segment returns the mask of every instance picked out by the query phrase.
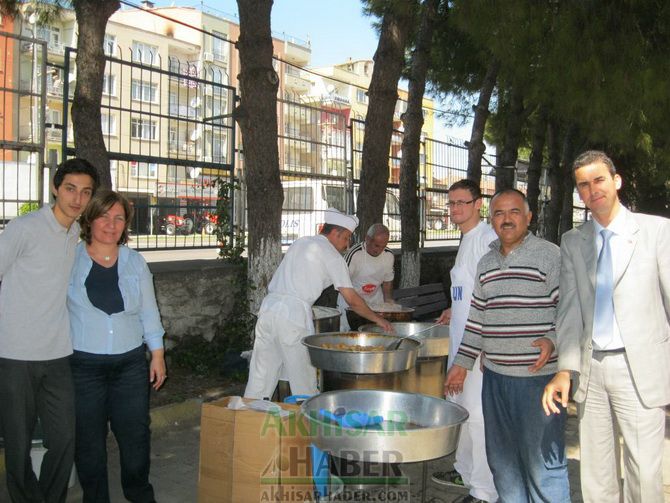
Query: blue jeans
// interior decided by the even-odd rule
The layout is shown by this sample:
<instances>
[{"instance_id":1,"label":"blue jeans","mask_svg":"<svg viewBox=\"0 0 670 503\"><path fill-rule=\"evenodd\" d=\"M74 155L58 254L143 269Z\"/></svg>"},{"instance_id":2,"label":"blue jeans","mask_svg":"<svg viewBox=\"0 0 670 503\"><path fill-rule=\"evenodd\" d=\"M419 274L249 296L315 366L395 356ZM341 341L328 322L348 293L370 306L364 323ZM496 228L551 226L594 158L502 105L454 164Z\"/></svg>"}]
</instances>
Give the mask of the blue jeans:
<instances>
[{"instance_id":1,"label":"blue jeans","mask_svg":"<svg viewBox=\"0 0 670 503\"><path fill-rule=\"evenodd\" d=\"M146 503L154 501L154 492L148 478L150 465L149 371L143 345L126 353L117 355L102 355L75 351L71 359L72 372L75 388L76 429L75 462L82 489L84 503L109 503L106 441L109 422L119 447L123 495L131 502Z\"/></svg>"},{"instance_id":2,"label":"blue jeans","mask_svg":"<svg viewBox=\"0 0 670 503\"><path fill-rule=\"evenodd\" d=\"M511 377L484 369L482 397L487 456L501 503L545 502L550 503L570 502L570 496L564 435L567 412L563 410L557 415L546 416L541 405L541 398L545 386L553 376Z\"/></svg>"}]
</instances>

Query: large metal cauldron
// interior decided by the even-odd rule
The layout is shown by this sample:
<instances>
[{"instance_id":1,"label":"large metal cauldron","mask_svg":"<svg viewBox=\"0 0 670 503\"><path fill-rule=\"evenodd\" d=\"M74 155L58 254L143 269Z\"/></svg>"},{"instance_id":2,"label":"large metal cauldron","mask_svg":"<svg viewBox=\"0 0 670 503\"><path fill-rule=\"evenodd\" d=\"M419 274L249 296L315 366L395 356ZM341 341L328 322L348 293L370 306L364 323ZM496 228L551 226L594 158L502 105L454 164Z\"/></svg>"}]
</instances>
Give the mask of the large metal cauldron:
<instances>
[{"instance_id":1,"label":"large metal cauldron","mask_svg":"<svg viewBox=\"0 0 670 503\"><path fill-rule=\"evenodd\" d=\"M301 412L307 419L314 434L312 439L317 447L339 457L352 452L359 453L362 461L375 462L398 462L405 463L423 461L445 456L456 450L461 424L467 420L468 414L464 408L452 402L413 393L373 390L342 390L319 394L305 401L301 407ZM372 426L357 428L339 425L324 417L322 411L350 414L354 412L362 412L371 417L381 416L382 421Z\"/></svg>"},{"instance_id":2,"label":"large metal cauldron","mask_svg":"<svg viewBox=\"0 0 670 503\"><path fill-rule=\"evenodd\" d=\"M398 305L384 307L384 305L372 305L369 306L371 310L380 316L392 322L407 322L412 320L414 308L406 307ZM352 330L357 330L362 325L370 322L356 313L350 308L346 308L346 312L347 320Z\"/></svg>"},{"instance_id":3,"label":"large metal cauldron","mask_svg":"<svg viewBox=\"0 0 670 503\"><path fill-rule=\"evenodd\" d=\"M336 332L340 330L340 320L341 314L339 310L333 308L321 306L312 306L313 320L314 321L315 333Z\"/></svg>"},{"instance_id":4,"label":"large metal cauldron","mask_svg":"<svg viewBox=\"0 0 670 503\"><path fill-rule=\"evenodd\" d=\"M415 366L402 374L400 378L402 391L415 392L441 398L445 396L443 387L447 368L447 358L449 351L449 325L435 325L429 322L392 323L396 336L412 336L423 343L420 349ZM381 328L373 324L367 324L358 328L362 331L377 333L384 333Z\"/></svg>"},{"instance_id":5,"label":"large metal cauldron","mask_svg":"<svg viewBox=\"0 0 670 503\"><path fill-rule=\"evenodd\" d=\"M413 367L421 344L418 340L404 339L398 348L393 350L357 351L324 348L324 344L333 345L343 344L348 347L359 346L377 346L388 348L402 338L393 335L359 332L335 332L308 336L301 341L308 349L312 365L320 370L320 388L322 392L340 389L400 389L400 377L402 372Z\"/></svg>"}]
</instances>

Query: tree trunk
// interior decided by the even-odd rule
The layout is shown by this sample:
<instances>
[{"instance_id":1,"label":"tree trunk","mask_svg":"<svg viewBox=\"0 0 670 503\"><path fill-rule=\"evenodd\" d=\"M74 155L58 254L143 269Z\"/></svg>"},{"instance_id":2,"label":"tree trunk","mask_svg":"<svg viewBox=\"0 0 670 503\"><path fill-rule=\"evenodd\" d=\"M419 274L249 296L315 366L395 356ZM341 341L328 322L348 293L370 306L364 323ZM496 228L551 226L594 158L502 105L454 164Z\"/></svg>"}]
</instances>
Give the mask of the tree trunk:
<instances>
[{"instance_id":1,"label":"tree trunk","mask_svg":"<svg viewBox=\"0 0 670 503\"><path fill-rule=\"evenodd\" d=\"M514 187L515 171L525 114L522 94L515 86L509 93L510 102L506 116L505 133L505 138L502 152L498 160L496 170L496 181L495 185L496 191Z\"/></svg>"},{"instance_id":2,"label":"tree trunk","mask_svg":"<svg viewBox=\"0 0 670 503\"><path fill-rule=\"evenodd\" d=\"M247 187L248 237L248 278L253 287L250 293L250 310L256 313L267 291L267 287L281 259L281 245L280 226L283 195L280 177L277 137L277 93L279 80L272 64L273 49L270 23L273 0L238 0L240 23L240 35L237 44L240 60L240 102L234 113L242 133Z\"/></svg>"},{"instance_id":3,"label":"tree trunk","mask_svg":"<svg viewBox=\"0 0 670 503\"><path fill-rule=\"evenodd\" d=\"M480 186L481 180L482 172L481 168L482 158L485 151L484 136L486 123L490 113L489 108L491 96L495 86L500 64L497 59L492 58L488 66L481 88L477 104L474 108L474 118L471 132L471 136L468 146L468 157L467 178L474 181Z\"/></svg>"},{"instance_id":4,"label":"tree trunk","mask_svg":"<svg viewBox=\"0 0 670 503\"><path fill-rule=\"evenodd\" d=\"M545 239L554 243L558 243L559 224L563 185L561 180L560 163L561 159L560 150L559 127L555 120L550 120L548 127L548 147L549 167L548 167L550 191L550 199L545 208L544 222L545 226L542 234Z\"/></svg>"},{"instance_id":5,"label":"tree trunk","mask_svg":"<svg viewBox=\"0 0 670 503\"><path fill-rule=\"evenodd\" d=\"M403 117L404 133L401 150L400 189L401 226L402 232L401 244L402 262L400 288L418 287L420 278L420 260L419 237L420 232L417 185L420 154L421 131L424 122L422 104L429 61L433 30L437 16L437 10L440 0L424 0L422 7L421 22L413 55L409 81L408 107Z\"/></svg>"},{"instance_id":6,"label":"tree trunk","mask_svg":"<svg viewBox=\"0 0 670 503\"><path fill-rule=\"evenodd\" d=\"M77 0L73 2L78 28L77 51L76 59L77 77L71 111L76 155L89 161L96 167L100 177L101 186L111 189L112 185L108 154L104 141L101 122L101 100L105 62L103 44L106 27L109 18L120 6L120 2L116 0L101 1L97 0Z\"/></svg>"},{"instance_id":7,"label":"tree trunk","mask_svg":"<svg viewBox=\"0 0 670 503\"><path fill-rule=\"evenodd\" d=\"M560 240L562 235L573 227L573 198L574 186L571 166L575 157L577 129L573 124L566 131L564 140L561 165L563 190L559 234L557 244L560 244Z\"/></svg>"},{"instance_id":8,"label":"tree trunk","mask_svg":"<svg viewBox=\"0 0 670 503\"><path fill-rule=\"evenodd\" d=\"M543 154L546 138L547 120L545 110L541 106L538 111L535 123L533 127L532 143L528 169L528 181L527 196L532 216L530 227L531 232L536 233L539 214L539 208L538 201L540 194L540 182L543 160Z\"/></svg>"},{"instance_id":9,"label":"tree trunk","mask_svg":"<svg viewBox=\"0 0 670 503\"><path fill-rule=\"evenodd\" d=\"M397 8L388 7L383 17L378 46L374 56L374 67L369 88L369 103L365 121L365 132L362 153L362 165L360 187L357 202L357 213L360 220L358 231L362 239L370 225L382 221L389 171L389 154L393 125L393 115L398 97L397 90L398 81L404 65L404 53L413 20L409 3L399 2Z\"/></svg>"}]
</instances>

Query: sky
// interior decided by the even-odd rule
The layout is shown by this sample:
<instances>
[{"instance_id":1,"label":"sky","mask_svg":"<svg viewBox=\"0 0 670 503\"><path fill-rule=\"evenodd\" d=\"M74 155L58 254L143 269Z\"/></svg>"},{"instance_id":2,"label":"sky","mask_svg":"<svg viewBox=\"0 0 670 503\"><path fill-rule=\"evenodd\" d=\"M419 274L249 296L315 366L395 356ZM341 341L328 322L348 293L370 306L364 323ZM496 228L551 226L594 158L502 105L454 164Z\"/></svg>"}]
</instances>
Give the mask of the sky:
<instances>
[{"instance_id":1,"label":"sky","mask_svg":"<svg viewBox=\"0 0 670 503\"><path fill-rule=\"evenodd\" d=\"M373 25L375 18L364 15L361 0L274 0L272 11L271 25L274 36L284 35L311 42L311 67L327 66L345 61L349 58L356 59L372 59L378 43L378 35ZM188 6L200 8L204 4L205 8L215 9L214 13L239 21L236 0L154 0L155 6ZM460 139L468 139L470 135L470 125L460 128L449 128L437 118L435 132L436 139L444 139L445 134ZM445 104L436 102L435 108L444 109Z\"/></svg>"}]
</instances>

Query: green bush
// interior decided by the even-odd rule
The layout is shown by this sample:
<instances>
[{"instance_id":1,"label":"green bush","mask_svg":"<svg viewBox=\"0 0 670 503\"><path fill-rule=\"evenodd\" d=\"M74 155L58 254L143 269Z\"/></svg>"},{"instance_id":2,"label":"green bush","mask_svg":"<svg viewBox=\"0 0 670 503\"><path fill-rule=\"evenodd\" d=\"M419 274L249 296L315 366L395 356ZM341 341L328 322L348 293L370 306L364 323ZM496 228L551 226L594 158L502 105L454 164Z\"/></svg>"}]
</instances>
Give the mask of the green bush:
<instances>
[{"instance_id":1,"label":"green bush","mask_svg":"<svg viewBox=\"0 0 670 503\"><path fill-rule=\"evenodd\" d=\"M40 207L39 203L35 202L26 202L21 205L18 210L18 216L21 216L31 212L39 209Z\"/></svg>"}]
</instances>

